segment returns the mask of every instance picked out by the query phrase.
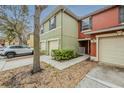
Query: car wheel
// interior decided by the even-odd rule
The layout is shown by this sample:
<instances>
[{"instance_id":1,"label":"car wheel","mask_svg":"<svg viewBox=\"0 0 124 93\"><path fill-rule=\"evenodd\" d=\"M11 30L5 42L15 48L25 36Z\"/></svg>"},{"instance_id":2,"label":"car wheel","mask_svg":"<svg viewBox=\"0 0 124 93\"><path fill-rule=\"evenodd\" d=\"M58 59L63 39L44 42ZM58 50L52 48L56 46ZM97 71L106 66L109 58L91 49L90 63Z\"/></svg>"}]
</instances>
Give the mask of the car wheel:
<instances>
[{"instance_id":1,"label":"car wheel","mask_svg":"<svg viewBox=\"0 0 124 93\"><path fill-rule=\"evenodd\" d=\"M33 50L31 54L32 54L33 56L34 52Z\"/></svg>"},{"instance_id":2,"label":"car wheel","mask_svg":"<svg viewBox=\"0 0 124 93\"><path fill-rule=\"evenodd\" d=\"M11 58L15 57L15 53L7 53L6 57L7 55L7 58Z\"/></svg>"}]
</instances>

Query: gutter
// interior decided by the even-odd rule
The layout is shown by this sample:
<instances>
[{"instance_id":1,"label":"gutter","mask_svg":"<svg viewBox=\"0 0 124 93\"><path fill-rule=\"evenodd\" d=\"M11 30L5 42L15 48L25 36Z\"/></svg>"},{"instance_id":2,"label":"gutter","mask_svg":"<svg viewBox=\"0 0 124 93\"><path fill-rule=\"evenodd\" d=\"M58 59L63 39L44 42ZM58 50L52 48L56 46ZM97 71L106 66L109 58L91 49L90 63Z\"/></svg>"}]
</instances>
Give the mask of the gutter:
<instances>
[{"instance_id":1,"label":"gutter","mask_svg":"<svg viewBox=\"0 0 124 93\"><path fill-rule=\"evenodd\" d=\"M108 32L118 30L123 30L124 29L124 25L122 25L114 27L101 30L93 31L84 32L84 34L90 35L88 34L95 34L104 32Z\"/></svg>"}]
</instances>

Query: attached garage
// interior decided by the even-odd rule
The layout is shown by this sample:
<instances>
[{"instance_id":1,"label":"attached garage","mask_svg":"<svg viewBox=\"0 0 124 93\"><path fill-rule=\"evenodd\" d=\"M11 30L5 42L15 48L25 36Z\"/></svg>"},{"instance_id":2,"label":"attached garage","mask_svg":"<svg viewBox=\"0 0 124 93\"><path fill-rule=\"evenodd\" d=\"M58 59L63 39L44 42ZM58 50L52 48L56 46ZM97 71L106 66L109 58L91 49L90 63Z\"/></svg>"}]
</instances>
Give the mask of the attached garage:
<instances>
[{"instance_id":1,"label":"attached garage","mask_svg":"<svg viewBox=\"0 0 124 93\"><path fill-rule=\"evenodd\" d=\"M41 50L46 50L46 42L41 42Z\"/></svg>"},{"instance_id":2,"label":"attached garage","mask_svg":"<svg viewBox=\"0 0 124 93\"><path fill-rule=\"evenodd\" d=\"M109 63L115 64L118 65L124 66L124 36L113 36L109 37L100 37L98 43L99 41L98 48L99 46L98 51L98 58L100 62Z\"/></svg>"},{"instance_id":3,"label":"attached garage","mask_svg":"<svg viewBox=\"0 0 124 93\"><path fill-rule=\"evenodd\" d=\"M48 41L48 48L49 54L50 56L53 49L58 49L59 47L59 41L57 40L50 40L52 41Z\"/></svg>"}]
</instances>

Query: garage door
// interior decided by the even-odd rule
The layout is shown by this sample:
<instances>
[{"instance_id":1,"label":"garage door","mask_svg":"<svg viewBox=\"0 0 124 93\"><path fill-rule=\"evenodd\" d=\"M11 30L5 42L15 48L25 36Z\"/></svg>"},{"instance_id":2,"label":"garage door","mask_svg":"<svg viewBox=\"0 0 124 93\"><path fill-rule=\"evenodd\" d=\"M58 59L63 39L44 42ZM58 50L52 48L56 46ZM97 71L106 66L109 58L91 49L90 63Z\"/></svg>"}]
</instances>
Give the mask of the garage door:
<instances>
[{"instance_id":1,"label":"garage door","mask_svg":"<svg viewBox=\"0 0 124 93\"><path fill-rule=\"evenodd\" d=\"M46 42L41 42L41 50L46 50Z\"/></svg>"},{"instance_id":2,"label":"garage door","mask_svg":"<svg viewBox=\"0 0 124 93\"><path fill-rule=\"evenodd\" d=\"M49 41L48 45L49 43L49 54L50 56L53 49L58 49L58 44L59 46L58 40L51 40L53 41Z\"/></svg>"},{"instance_id":3,"label":"garage door","mask_svg":"<svg viewBox=\"0 0 124 93\"><path fill-rule=\"evenodd\" d=\"M115 37L101 38L99 40L99 61L102 62L110 63L120 65L124 65L124 36L117 36Z\"/></svg>"}]
</instances>

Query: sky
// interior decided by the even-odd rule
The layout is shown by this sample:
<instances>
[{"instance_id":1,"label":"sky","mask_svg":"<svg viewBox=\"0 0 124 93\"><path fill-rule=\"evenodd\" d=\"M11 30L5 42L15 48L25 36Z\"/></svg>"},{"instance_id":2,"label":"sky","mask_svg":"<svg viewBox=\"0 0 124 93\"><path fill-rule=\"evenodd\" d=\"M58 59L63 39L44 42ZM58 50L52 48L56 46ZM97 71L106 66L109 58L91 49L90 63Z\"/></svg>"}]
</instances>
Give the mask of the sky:
<instances>
[{"instance_id":1,"label":"sky","mask_svg":"<svg viewBox=\"0 0 124 93\"><path fill-rule=\"evenodd\" d=\"M101 8L105 7L105 5L66 5L66 7L70 9L75 15L80 16L84 16L92 12ZM42 12L41 17L44 18L51 12L56 8L54 7L58 7L54 5L51 5L49 6Z\"/></svg>"},{"instance_id":2,"label":"sky","mask_svg":"<svg viewBox=\"0 0 124 93\"><path fill-rule=\"evenodd\" d=\"M104 7L107 5L67 5L64 7L66 7L72 11L75 15L80 16L84 16L99 9ZM41 14L41 20L42 20L50 14L57 6L58 5L48 5L48 6ZM29 8L29 12L31 16L32 14L32 18L33 18L34 12L34 6L31 6L30 4ZM33 26L33 20L34 19L30 19L32 20L30 24L31 24L32 28Z\"/></svg>"},{"instance_id":3,"label":"sky","mask_svg":"<svg viewBox=\"0 0 124 93\"><path fill-rule=\"evenodd\" d=\"M66 7L72 11L75 15L80 16L84 16L99 9L104 7L107 5L67 5L64 7ZM48 5L48 6L41 14L41 16L42 20L52 12L57 6L58 5ZM29 6L29 11L32 16L34 13L34 6Z\"/></svg>"},{"instance_id":4,"label":"sky","mask_svg":"<svg viewBox=\"0 0 124 93\"><path fill-rule=\"evenodd\" d=\"M72 11L75 15L80 16L84 16L99 9L104 7L107 5L67 5L64 7L66 7ZM51 13L57 6L58 5L48 5L48 6L41 14L41 21ZM29 12L32 16L33 18L34 10L34 6L29 6ZM32 27L33 25L33 20L31 23Z\"/></svg>"}]
</instances>

